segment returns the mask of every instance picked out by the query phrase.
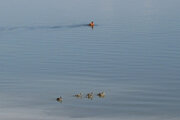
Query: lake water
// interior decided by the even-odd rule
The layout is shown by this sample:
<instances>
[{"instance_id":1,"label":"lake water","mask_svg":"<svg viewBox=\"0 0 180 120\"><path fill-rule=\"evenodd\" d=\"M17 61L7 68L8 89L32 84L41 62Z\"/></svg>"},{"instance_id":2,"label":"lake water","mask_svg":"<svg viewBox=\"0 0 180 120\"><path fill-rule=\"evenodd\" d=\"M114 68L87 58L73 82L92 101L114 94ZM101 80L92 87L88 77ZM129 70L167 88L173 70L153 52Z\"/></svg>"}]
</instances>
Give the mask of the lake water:
<instances>
[{"instance_id":1,"label":"lake water","mask_svg":"<svg viewBox=\"0 0 180 120\"><path fill-rule=\"evenodd\" d=\"M70 120L102 120L106 119L119 120L180 120L180 17L179 13L180 9L180 0L50 0L5 0L0 0L0 119L7 120L57 120L61 119ZM96 95L92 100L85 98L85 94L92 91L96 94L102 91L106 92L105 98L98 98ZM73 95L82 92L84 95L82 99L75 98ZM96 23L93 30L87 24L92 20ZM55 101L58 96L63 96L63 103Z\"/></svg>"}]
</instances>

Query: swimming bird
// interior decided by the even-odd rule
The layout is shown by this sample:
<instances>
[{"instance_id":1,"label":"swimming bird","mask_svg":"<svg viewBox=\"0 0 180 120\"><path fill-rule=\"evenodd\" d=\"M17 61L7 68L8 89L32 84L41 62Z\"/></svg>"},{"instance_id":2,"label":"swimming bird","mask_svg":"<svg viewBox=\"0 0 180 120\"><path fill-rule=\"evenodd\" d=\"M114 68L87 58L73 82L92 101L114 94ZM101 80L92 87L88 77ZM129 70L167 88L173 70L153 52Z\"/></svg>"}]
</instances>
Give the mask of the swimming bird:
<instances>
[{"instance_id":1,"label":"swimming bird","mask_svg":"<svg viewBox=\"0 0 180 120\"><path fill-rule=\"evenodd\" d=\"M101 92L96 95L102 98L105 97L105 92Z\"/></svg>"},{"instance_id":2,"label":"swimming bird","mask_svg":"<svg viewBox=\"0 0 180 120\"><path fill-rule=\"evenodd\" d=\"M82 95L84 94L80 93L75 95L74 96L79 98L83 96Z\"/></svg>"},{"instance_id":3,"label":"swimming bird","mask_svg":"<svg viewBox=\"0 0 180 120\"><path fill-rule=\"evenodd\" d=\"M63 100L63 98L61 96L55 100L59 101L57 102L62 102Z\"/></svg>"},{"instance_id":4,"label":"swimming bird","mask_svg":"<svg viewBox=\"0 0 180 120\"><path fill-rule=\"evenodd\" d=\"M89 99L92 99L93 97L93 92L89 93L85 96Z\"/></svg>"},{"instance_id":5,"label":"swimming bird","mask_svg":"<svg viewBox=\"0 0 180 120\"><path fill-rule=\"evenodd\" d=\"M89 22L89 26L94 27L94 23L93 20L90 24Z\"/></svg>"}]
</instances>

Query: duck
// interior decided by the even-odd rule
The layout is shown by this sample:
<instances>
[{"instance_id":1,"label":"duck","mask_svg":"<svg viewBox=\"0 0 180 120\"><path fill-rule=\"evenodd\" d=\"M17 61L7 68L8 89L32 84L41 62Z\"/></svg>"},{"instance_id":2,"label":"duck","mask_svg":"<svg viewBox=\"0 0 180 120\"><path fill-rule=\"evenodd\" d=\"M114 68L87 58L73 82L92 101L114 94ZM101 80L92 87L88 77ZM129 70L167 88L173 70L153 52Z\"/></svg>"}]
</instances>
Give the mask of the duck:
<instances>
[{"instance_id":1,"label":"duck","mask_svg":"<svg viewBox=\"0 0 180 120\"><path fill-rule=\"evenodd\" d=\"M92 99L93 97L93 92L89 93L85 96L89 99Z\"/></svg>"},{"instance_id":2,"label":"duck","mask_svg":"<svg viewBox=\"0 0 180 120\"><path fill-rule=\"evenodd\" d=\"M93 20L90 24L89 22L89 26L94 27L94 23Z\"/></svg>"},{"instance_id":3,"label":"duck","mask_svg":"<svg viewBox=\"0 0 180 120\"><path fill-rule=\"evenodd\" d=\"M96 95L102 98L105 97L105 92L101 92Z\"/></svg>"},{"instance_id":4,"label":"duck","mask_svg":"<svg viewBox=\"0 0 180 120\"><path fill-rule=\"evenodd\" d=\"M84 94L80 93L75 95L74 96L79 98L83 96L82 95Z\"/></svg>"},{"instance_id":5,"label":"duck","mask_svg":"<svg viewBox=\"0 0 180 120\"><path fill-rule=\"evenodd\" d=\"M62 102L63 100L63 98L61 96L55 100L59 101L57 102Z\"/></svg>"}]
</instances>

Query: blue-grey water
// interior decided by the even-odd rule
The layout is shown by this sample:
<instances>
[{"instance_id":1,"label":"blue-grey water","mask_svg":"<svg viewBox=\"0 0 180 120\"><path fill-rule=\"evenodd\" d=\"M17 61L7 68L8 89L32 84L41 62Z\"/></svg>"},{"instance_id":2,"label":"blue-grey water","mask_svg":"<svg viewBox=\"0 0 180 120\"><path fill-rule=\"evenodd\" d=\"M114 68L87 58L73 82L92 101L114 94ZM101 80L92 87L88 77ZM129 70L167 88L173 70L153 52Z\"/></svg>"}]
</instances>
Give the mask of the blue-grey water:
<instances>
[{"instance_id":1,"label":"blue-grey water","mask_svg":"<svg viewBox=\"0 0 180 120\"><path fill-rule=\"evenodd\" d=\"M61 119L74 120L106 119L119 120L180 120L180 17L179 13L180 9L180 0L0 0L0 119L5 120L57 120ZM96 95L92 100L85 98L85 94L92 91L96 94L102 91L106 92L105 98L98 98ZM81 91L84 95L82 99L78 99L72 96ZM87 25L92 19L96 24L93 29ZM63 103L56 102L56 97L63 96Z\"/></svg>"}]
</instances>

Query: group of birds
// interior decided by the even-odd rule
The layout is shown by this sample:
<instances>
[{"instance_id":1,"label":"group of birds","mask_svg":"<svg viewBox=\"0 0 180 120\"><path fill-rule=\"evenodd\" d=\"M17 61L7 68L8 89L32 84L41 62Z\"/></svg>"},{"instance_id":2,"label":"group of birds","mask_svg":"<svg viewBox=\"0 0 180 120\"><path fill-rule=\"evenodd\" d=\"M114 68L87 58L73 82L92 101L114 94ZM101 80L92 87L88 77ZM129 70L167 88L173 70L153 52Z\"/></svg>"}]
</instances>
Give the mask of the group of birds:
<instances>
[{"instance_id":1,"label":"group of birds","mask_svg":"<svg viewBox=\"0 0 180 120\"><path fill-rule=\"evenodd\" d=\"M94 95L94 93L92 92L87 94L86 93L86 98L91 99L93 99ZM105 97L105 92L101 92L97 94L98 97L103 98ZM82 95L84 94L81 93L73 95L74 97L81 98L84 96ZM63 98L61 96L56 99L58 102L62 102L63 100Z\"/></svg>"}]
</instances>

